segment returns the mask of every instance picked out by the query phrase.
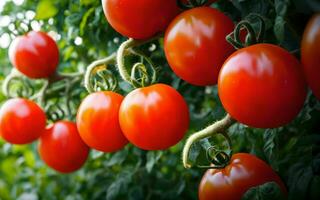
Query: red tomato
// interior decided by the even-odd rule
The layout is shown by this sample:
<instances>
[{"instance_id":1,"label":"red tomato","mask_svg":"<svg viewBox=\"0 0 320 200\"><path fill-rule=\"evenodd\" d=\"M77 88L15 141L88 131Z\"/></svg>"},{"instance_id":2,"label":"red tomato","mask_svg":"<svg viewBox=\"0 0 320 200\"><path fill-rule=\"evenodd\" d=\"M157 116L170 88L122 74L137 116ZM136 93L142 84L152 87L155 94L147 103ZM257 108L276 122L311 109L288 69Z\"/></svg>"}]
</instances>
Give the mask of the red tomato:
<instances>
[{"instance_id":1,"label":"red tomato","mask_svg":"<svg viewBox=\"0 0 320 200\"><path fill-rule=\"evenodd\" d=\"M59 51L57 45L53 39L45 33L32 31L25 35L17 37L10 46L9 55L11 62L15 68L25 75L30 78L47 78L54 74L57 68L59 61Z\"/></svg>"},{"instance_id":2,"label":"red tomato","mask_svg":"<svg viewBox=\"0 0 320 200\"><path fill-rule=\"evenodd\" d=\"M201 181L199 188L199 200L240 200L244 193L252 187L258 186L268 182L273 182L277 183L280 187L284 194L287 194L286 188L279 176L272 170L272 168L263 161L256 157L252 155L245 153L239 153L233 155L229 165L222 169L210 169L206 172Z\"/></svg>"},{"instance_id":3,"label":"red tomato","mask_svg":"<svg viewBox=\"0 0 320 200\"><path fill-rule=\"evenodd\" d=\"M185 134L189 125L189 114L188 107L184 99L176 90L169 86L164 84L156 84L151 86L137 89L128 94L121 105L119 114L120 124L122 130L129 141L138 147L145 150L161 150L169 148L179 142Z\"/></svg>"},{"instance_id":4,"label":"red tomato","mask_svg":"<svg viewBox=\"0 0 320 200\"><path fill-rule=\"evenodd\" d=\"M92 148L100 151L107 152L114 152L119 150L123 148L128 142L122 132L120 128L119 122L119 118L118 118L120 106L123 100L123 96L113 92L105 91L107 92L99 92L93 93L86 97L81 104L77 116L77 124L80 135L85 143Z\"/></svg>"},{"instance_id":5,"label":"red tomato","mask_svg":"<svg viewBox=\"0 0 320 200\"><path fill-rule=\"evenodd\" d=\"M75 123L66 121L59 121L52 125L47 128L40 138L38 149L41 159L49 166L59 172L64 173L68 173L73 172L77 170L82 167L87 159L89 151L89 147L82 141L80 137Z\"/></svg>"},{"instance_id":6,"label":"red tomato","mask_svg":"<svg viewBox=\"0 0 320 200\"><path fill-rule=\"evenodd\" d=\"M227 35L233 31L234 25L231 19L216 9L208 7L199 7L184 12L174 19L166 31L164 41L164 48L167 59L172 70L182 79L192 84L201 86L212 85L216 84L220 68L227 57L232 53L234 49L225 39Z\"/></svg>"},{"instance_id":7,"label":"red tomato","mask_svg":"<svg viewBox=\"0 0 320 200\"><path fill-rule=\"evenodd\" d=\"M151 37L155 35L156 33L164 31L172 19L179 13L179 9L177 5L176 0L133 0L102 0L103 9L106 17L111 26L118 32L125 36L130 37L136 39L146 39Z\"/></svg>"},{"instance_id":8,"label":"red tomato","mask_svg":"<svg viewBox=\"0 0 320 200\"><path fill-rule=\"evenodd\" d=\"M11 99L4 103L1 108L0 113L0 134L4 140L10 143L15 144L27 144L32 142L39 138L41 134L44 130L46 125L46 116L43 110L35 103L31 101L26 99L17 98L15 99Z\"/></svg>"},{"instance_id":9,"label":"red tomato","mask_svg":"<svg viewBox=\"0 0 320 200\"><path fill-rule=\"evenodd\" d=\"M302 67L298 60L285 50L277 46L269 44L259 44L244 48L232 54L224 64L219 75L218 88L219 95L222 103L227 112L235 119L242 123L253 127L262 128L275 128L286 124L293 120L301 110L306 97L306 85L302 71Z\"/></svg>"},{"instance_id":10,"label":"red tomato","mask_svg":"<svg viewBox=\"0 0 320 200\"><path fill-rule=\"evenodd\" d=\"M302 41L301 50L301 57L305 76L309 85L316 97L320 100L320 55L319 51L320 45L320 14L315 14L310 21L307 26L304 33Z\"/></svg>"}]
</instances>

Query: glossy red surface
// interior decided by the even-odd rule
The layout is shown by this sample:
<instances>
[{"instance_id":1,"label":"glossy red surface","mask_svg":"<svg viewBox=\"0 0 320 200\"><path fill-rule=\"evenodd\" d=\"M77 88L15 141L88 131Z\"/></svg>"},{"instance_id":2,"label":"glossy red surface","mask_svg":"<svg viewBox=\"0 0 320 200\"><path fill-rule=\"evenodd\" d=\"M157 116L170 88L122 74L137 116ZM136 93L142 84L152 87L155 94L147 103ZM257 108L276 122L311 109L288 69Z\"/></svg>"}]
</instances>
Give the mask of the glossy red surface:
<instances>
[{"instance_id":1,"label":"glossy red surface","mask_svg":"<svg viewBox=\"0 0 320 200\"><path fill-rule=\"evenodd\" d=\"M46 78L50 76L55 73L57 67L59 62L59 51L55 41L44 32L39 32L31 31L25 35L17 37L12 43L10 47L9 54L10 59L12 64L16 68L22 73L30 78Z\"/></svg>"},{"instance_id":2,"label":"glossy red surface","mask_svg":"<svg viewBox=\"0 0 320 200\"><path fill-rule=\"evenodd\" d=\"M118 114L119 116L119 111L123 98L123 96L113 92L105 91L107 92L99 92L93 93L86 97L82 102L79 108L77 116L77 126L81 137L86 144L92 148L100 151L107 152L114 152L119 150L123 148L128 142L128 141L123 134L120 128Z\"/></svg>"},{"instance_id":3,"label":"glossy red surface","mask_svg":"<svg viewBox=\"0 0 320 200\"><path fill-rule=\"evenodd\" d=\"M43 110L35 103L31 101L26 99L17 98L15 99L11 99L5 102L2 106L0 110L0 134L3 139L8 142L12 144L27 144L32 142L39 138L45 128L46 124L46 116Z\"/></svg>"},{"instance_id":4,"label":"glossy red surface","mask_svg":"<svg viewBox=\"0 0 320 200\"><path fill-rule=\"evenodd\" d=\"M242 123L253 127L262 128L275 128L287 124L295 118L301 110L306 97L306 84L303 76L302 67L298 60L287 51L277 46L269 44L257 44L240 50L231 55L224 64L219 76L218 89L219 96L224 107L231 116Z\"/></svg>"},{"instance_id":5,"label":"glossy red surface","mask_svg":"<svg viewBox=\"0 0 320 200\"><path fill-rule=\"evenodd\" d=\"M164 84L157 84L146 87L137 89L128 94L123 101L120 108L119 117L120 125L122 130L129 141L138 147L145 150L159 150L166 149L178 143L184 136L189 126L189 113L187 105L184 99L176 90L169 86Z\"/></svg>"},{"instance_id":6,"label":"glossy red surface","mask_svg":"<svg viewBox=\"0 0 320 200\"><path fill-rule=\"evenodd\" d=\"M103 7L105 16L112 27L118 32L125 36L130 37L136 39L146 39L151 37L158 33L164 31L172 19L179 13L179 9L177 5L176 0L133 0L102 0Z\"/></svg>"},{"instance_id":7,"label":"glossy red surface","mask_svg":"<svg viewBox=\"0 0 320 200\"><path fill-rule=\"evenodd\" d=\"M206 172L201 181L199 188L199 200L240 200L243 195L246 191L252 187L260 185L269 182L275 182L279 185L282 190L284 194L287 194L286 188L284 184L280 178L272 169L272 168L263 161L256 157L252 155L245 153L238 153L233 155L229 165L222 169L210 169Z\"/></svg>"},{"instance_id":8,"label":"glossy red surface","mask_svg":"<svg viewBox=\"0 0 320 200\"><path fill-rule=\"evenodd\" d=\"M67 121L59 121L52 125L47 128L40 138L38 149L41 159L50 167L59 172L64 173L68 173L73 172L77 170L82 167L87 159L89 151L89 147L84 143L80 137L75 123Z\"/></svg>"},{"instance_id":9,"label":"glossy red surface","mask_svg":"<svg viewBox=\"0 0 320 200\"><path fill-rule=\"evenodd\" d=\"M301 58L303 65L304 73L307 81L315 96L320 100L320 50L319 52L320 46L320 14L315 14L311 19L308 24L305 30L302 41L301 48Z\"/></svg>"},{"instance_id":10,"label":"glossy red surface","mask_svg":"<svg viewBox=\"0 0 320 200\"><path fill-rule=\"evenodd\" d=\"M227 35L233 31L234 25L231 19L216 9L207 7L199 7L184 12L174 19L169 26L165 34L164 45L165 54L171 68L180 78L192 84L201 86L212 85L216 84L219 72L225 59L235 50L225 39Z\"/></svg>"}]
</instances>

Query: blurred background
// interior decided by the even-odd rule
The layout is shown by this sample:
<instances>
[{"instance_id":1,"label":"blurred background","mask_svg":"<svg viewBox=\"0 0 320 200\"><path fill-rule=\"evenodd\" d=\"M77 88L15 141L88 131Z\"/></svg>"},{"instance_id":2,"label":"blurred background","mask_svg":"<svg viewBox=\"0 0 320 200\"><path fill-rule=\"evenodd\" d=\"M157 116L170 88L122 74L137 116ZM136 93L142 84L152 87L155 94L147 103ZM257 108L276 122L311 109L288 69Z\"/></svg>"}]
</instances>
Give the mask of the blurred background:
<instances>
[{"instance_id":1,"label":"blurred background","mask_svg":"<svg viewBox=\"0 0 320 200\"><path fill-rule=\"evenodd\" d=\"M166 151L143 151L129 145L122 151L112 154L107 154L91 151L89 159L82 169L72 174L62 175L48 168L39 158L37 151L37 143L24 146L14 146L0 140L0 200L81 200L85 199L96 200L105 199L109 200L118 199L138 200L143 199L175 199L188 200L197 199L198 185L204 172L202 169L184 169L181 160L181 153L184 141ZM103 13L100 0L0 0L0 85L12 68L8 58L8 48L11 42L15 37L31 30L41 30L47 32L57 41L60 51L60 59L59 70L63 72L73 72L82 71L94 60L105 57L117 50L120 44L127 39L114 31L108 24ZM284 181L289 191L289 199L320 199L320 104L310 92L303 110L297 118L287 126L276 129L254 129L241 125L236 125L231 128L230 132L235 152L248 152L254 154L268 162ZM316 1L308 0L221 0L211 6L224 11L236 22L243 19L251 13L258 13L264 16L267 23L267 38L268 42L280 45L298 55L301 36L307 21L316 8ZM170 84L181 92L189 104L191 120L190 134L223 117L225 113L218 98L216 86L208 87L198 87L192 86L177 78L172 72L165 59L162 44L162 39L142 46L141 50L151 57L158 67L160 72L159 81ZM194 160L202 161L201 150L207 142L214 143L222 138L211 138L198 143L194 148L199 148L199 155L192 155ZM126 84L120 83L124 94L131 90ZM6 100L5 96L0 92L0 103ZM81 99L87 94L82 85ZM75 99L76 103L80 103L80 99Z\"/></svg>"}]
</instances>

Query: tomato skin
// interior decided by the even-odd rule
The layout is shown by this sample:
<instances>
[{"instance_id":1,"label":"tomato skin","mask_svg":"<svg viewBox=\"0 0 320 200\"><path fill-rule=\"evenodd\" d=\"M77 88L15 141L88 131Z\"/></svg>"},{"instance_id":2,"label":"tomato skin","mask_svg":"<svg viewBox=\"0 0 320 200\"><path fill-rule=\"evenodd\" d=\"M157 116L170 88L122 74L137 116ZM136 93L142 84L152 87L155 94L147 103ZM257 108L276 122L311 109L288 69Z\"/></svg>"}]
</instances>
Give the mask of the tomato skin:
<instances>
[{"instance_id":1,"label":"tomato skin","mask_svg":"<svg viewBox=\"0 0 320 200\"><path fill-rule=\"evenodd\" d=\"M194 85L203 86L212 85L216 84L219 72L224 60L235 50L225 39L227 35L233 31L234 25L231 19L216 9L208 7L198 7L185 11L174 19L169 26L165 34L164 45L165 54L169 64L173 71L182 79Z\"/></svg>"},{"instance_id":2,"label":"tomato skin","mask_svg":"<svg viewBox=\"0 0 320 200\"><path fill-rule=\"evenodd\" d=\"M167 1L159 0L102 0L102 4L105 16L110 24L116 31L125 36L136 39L146 39L151 37L155 35L156 33L164 31L172 19L179 13L179 9L176 3L176 0L165 0Z\"/></svg>"},{"instance_id":3,"label":"tomato skin","mask_svg":"<svg viewBox=\"0 0 320 200\"><path fill-rule=\"evenodd\" d=\"M77 126L81 137L86 144L92 148L104 152L114 152L119 150L123 148L128 142L121 130L119 123L119 112L120 106L123 100L123 96L114 92L106 91L104 92L99 92L93 93L89 95L84 99L79 108L77 116Z\"/></svg>"},{"instance_id":4,"label":"tomato skin","mask_svg":"<svg viewBox=\"0 0 320 200\"><path fill-rule=\"evenodd\" d=\"M229 57L224 64L219 75L218 88L219 96L224 107L231 116L240 122L249 126L260 128L273 128L285 125L294 119L302 108L305 100L307 91L305 82L302 71L302 67L298 60L285 50L277 46L269 44L257 44L237 51Z\"/></svg>"},{"instance_id":5,"label":"tomato skin","mask_svg":"<svg viewBox=\"0 0 320 200\"><path fill-rule=\"evenodd\" d=\"M35 103L29 100L20 98L14 98L16 99L11 99L5 102L2 106L0 110L0 134L3 139L8 142L12 144L16 144L21 145L30 143L38 139L44 130L46 125L46 116L43 110Z\"/></svg>"},{"instance_id":6,"label":"tomato skin","mask_svg":"<svg viewBox=\"0 0 320 200\"><path fill-rule=\"evenodd\" d=\"M41 136L38 147L38 151L41 158L46 164L55 170L61 173L70 173L75 171L82 167L87 159L89 152L89 147L84 143L80 137L75 123L67 121L60 121L48 127Z\"/></svg>"},{"instance_id":7,"label":"tomato skin","mask_svg":"<svg viewBox=\"0 0 320 200\"><path fill-rule=\"evenodd\" d=\"M157 84L146 87L137 89L128 94L123 101L120 108L119 117L120 125L122 130L129 141L138 147L145 150L161 150L166 149L178 143L184 136L189 126L189 114L188 107L184 99L176 90L169 86L164 84Z\"/></svg>"},{"instance_id":8,"label":"tomato skin","mask_svg":"<svg viewBox=\"0 0 320 200\"><path fill-rule=\"evenodd\" d=\"M320 56L319 52L320 44L320 14L318 13L313 16L309 22L305 30L302 41L301 46L301 58L306 79L315 96L320 100L320 64L319 66L320 60Z\"/></svg>"},{"instance_id":9,"label":"tomato skin","mask_svg":"<svg viewBox=\"0 0 320 200\"><path fill-rule=\"evenodd\" d=\"M244 193L252 187L258 186L268 182L276 182L280 187L284 194L288 194L286 188L284 184L280 178L272 169L272 168L263 161L256 157L252 155L245 153L238 153L233 155L231 159L230 164L223 169L209 169L204 175L201 181L199 188L199 200L240 200Z\"/></svg>"},{"instance_id":10,"label":"tomato skin","mask_svg":"<svg viewBox=\"0 0 320 200\"><path fill-rule=\"evenodd\" d=\"M11 62L15 68L28 77L33 79L42 78L47 78L54 74L57 68L59 61L59 51L57 45L53 39L45 33L41 32L31 31L25 35L17 37L12 43L9 50L9 57Z\"/></svg>"}]
</instances>

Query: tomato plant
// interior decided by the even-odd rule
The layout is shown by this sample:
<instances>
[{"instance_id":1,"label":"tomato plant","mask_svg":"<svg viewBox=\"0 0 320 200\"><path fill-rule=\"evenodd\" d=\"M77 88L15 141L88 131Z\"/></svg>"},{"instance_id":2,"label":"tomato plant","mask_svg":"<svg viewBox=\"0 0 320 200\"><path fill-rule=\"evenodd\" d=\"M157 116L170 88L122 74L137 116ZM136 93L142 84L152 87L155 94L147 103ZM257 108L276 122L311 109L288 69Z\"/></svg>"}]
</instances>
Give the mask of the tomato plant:
<instances>
[{"instance_id":1,"label":"tomato plant","mask_svg":"<svg viewBox=\"0 0 320 200\"><path fill-rule=\"evenodd\" d=\"M164 31L172 19L178 14L179 10L175 0L169 0L165 1L161 0L134 0L136 1L128 0L102 0L103 9L106 17L111 26L118 32L125 36L137 39L144 39L149 38L160 32Z\"/></svg>"},{"instance_id":2,"label":"tomato plant","mask_svg":"<svg viewBox=\"0 0 320 200\"><path fill-rule=\"evenodd\" d=\"M128 140L139 148L146 150L160 150L169 148L179 142L185 134L189 126L189 114L188 107L184 99L176 90L169 86L164 84L156 84L150 86L137 89L128 94L123 101L120 108L119 119L121 128Z\"/></svg>"},{"instance_id":3,"label":"tomato plant","mask_svg":"<svg viewBox=\"0 0 320 200\"><path fill-rule=\"evenodd\" d=\"M3 139L10 143L15 144L27 144L32 142L39 138L45 128L46 124L46 116L43 110L35 103L29 100L20 98L14 98L16 99L11 99L5 102L2 106L0 110L0 134Z\"/></svg>"},{"instance_id":4,"label":"tomato plant","mask_svg":"<svg viewBox=\"0 0 320 200\"><path fill-rule=\"evenodd\" d=\"M44 149L48 149L47 160L36 152L35 143L23 146L11 145L5 140L0 140L0 199L71 199L110 200L125 199L194 200L199 198L199 184L205 168L210 168L225 178L212 182L218 186L230 180L237 184L233 175L239 175L250 164L239 161L243 168L235 166L237 159L231 159L234 152L237 157L239 152L248 153L268 163L271 180L267 180L251 185L250 176L235 188L227 187L226 197L237 193L236 199L279 199L285 184L289 200L320 200L320 174L320 136L319 132L320 102L312 95L308 95L299 115L290 123L275 129L260 129L240 123L231 112L223 107L225 99L220 99L216 84L219 69L234 50L260 43L268 43L282 47L286 54L273 48L269 51L261 50L259 54L274 66L270 79L243 79L239 85L235 75L232 86L244 85L228 95L239 105L251 90L250 103L236 107L248 118L258 120L263 125L264 120L258 117L267 111L273 111L278 108L265 122L276 121L285 115L293 115L293 105L302 99L292 95L298 86L301 75L291 79L284 79L298 73L289 69L296 65L300 75L305 64L300 65L293 56L298 57L303 32L309 19L320 10L316 0L288 0L284 1L250 0L218 0L208 7L210 0L144 0L120 0L116 1L76 0L35 1L25 0L20 1L0 1L0 67L0 106L9 99L18 97L28 99L40 105L47 118L47 123L53 125L42 131L40 143ZM59 66L52 74L36 80L18 72L18 67L12 68L8 56L9 44L16 39L38 30L55 37L60 52ZM171 69L174 61L185 62L178 56L196 52L194 59L188 58L182 69L198 82L207 79L216 83L194 84ZM170 51L179 53L169 60L165 31L180 34ZM220 66L210 65L216 74L209 71L201 72L202 67L213 61L226 50L222 44L231 48L221 60ZM173 24L178 14L192 13L198 8L199 13ZM256 65L261 73L270 68L252 59L252 66ZM69 135L71 129L77 139L57 138L53 140L51 136ZM29 61L48 57L46 48ZM273 104L269 107L251 104L256 99ZM116 17L107 24L103 7L111 9L106 13ZM67 150L75 147L74 142L81 141L82 150ZM182 30L168 28L169 23L186 28ZM85 160L89 146L94 148L88 155L85 166L80 161ZM16 124L11 121L2 125L13 129ZM253 170L259 178L269 173L260 174L258 170ZM92 137L87 142L80 132ZM52 141L44 145L44 135ZM77 168L78 172L67 175L61 173L71 172ZM286 83L279 87L273 86L282 81ZM120 31L119 27L131 34L127 35ZM33 123L23 123L24 128L28 127ZM213 11L218 22L213 21ZM240 195L238 188L245 188ZM101 149L95 148L94 144L100 145ZM71 128L63 123L73 124ZM16 106L15 112L22 111ZM235 63L235 68L243 62ZM115 10L107 4L116 6ZM215 47L218 53L212 52ZM280 175L274 177L275 172Z\"/></svg>"},{"instance_id":5,"label":"tomato plant","mask_svg":"<svg viewBox=\"0 0 320 200\"><path fill-rule=\"evenodd\" d=\"M320 85L319 72L320 68L319 65L320 61L320 57L318 51L318 50L320 46L320 14L315 14L310 21L307 26L304 33L301 46L301 57L303 65L304 72L308 83L313 92L318 99L320 99Z\"/></svg>"},{"instance_id":6,"label":"tomato plant","mask_svg":"<svg viewBox=\"0 0 320 200\"><path fill-rule=\"evenodd\" d=\"M219 200L240 200L243 195L246 191L252 187L260 185L269 182L276 182L279 186L284 194L288 193L284 184L278 175L274 172L270 166L263 161L256 157L252 155L245 153L238 153L233 155L231 159L229 164L223 169L209 169L204 175L201 181L199 188L199 200L210 200L214 199Z\"/></svg>"},{"instance_id":7,"label":"tomato plant","mask_svg":"<svg viewBox=\"0 0 320 200\"><path fill-rule=\"evenodd\" d=\"M44 32L32 31L24 35L17 37L12 43L10 47L9 54L12 65L22 73L30 78L45 78L49 77L54 74L58 65L59 61L59 51L57 46L54 40Z\"/></svg>"},{"instance_id":8,"label":"tomato plant","mask_svg":"<svg viewBox=\"0 0 320 200\"><path fill-rule=\"evenodd\" d=\"M166 32L164 40L164 48L167 60L173 71L182 79L192 84L202 86L217 84L218 73L225 59L233 52L233 48L225 39L227 35L233 31L234 25L231 19L221 12L215 9L207 7L199 7L184 12L174 19L169 26Z\"/></svg>"},{"instance_id":9,"label":"tomato plant","mask_svg":"<svg viewBox=\"0 0 320 200\"><path fill-rule=\"evenodd\" d=\"M93 93L86 97L82 102L78 111L77 118L77 124L80 135L83 140L86 144L92 148L105 152L112 152L117 151L123 148L128 142L124 136L120 128L118 116L120 107L123 97L115 92L101 92Z\"/></svg>"},{"instance_id":10,"label":"tomato plant","mask_svg":"<svg viewBox=\"0 0 320 200\"><path fill-rule=\"evenodd\" d=\"M224 107L230 115L240 122L253 127L264 128L272 128L281 126L286 124L293 120L301 110L306 97L306 86L302 71L302 67L298 60L285 50L277 46L269 44L258 44L239 50L230 56L224 64L220 72L218 86L219 96Z\"/></svg>"},{"instance_id":11,"label":"tomato plant","mask_svg":"<svg viewBox=\"0 0 320 200\"><path fill-rule=\"evenodd\" d=\"M75 123L67 121L59 121L48 127L44 132L40 138L40 141L38 147L38 151L43 161L49 166L59 172L64 173L69 173L77 170L82 167L87 159L89 151L88 146L84 143L80 137Z\"/></svg>"}]
</instances>

